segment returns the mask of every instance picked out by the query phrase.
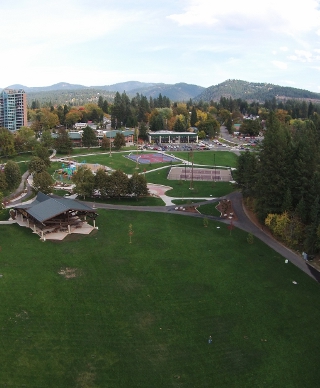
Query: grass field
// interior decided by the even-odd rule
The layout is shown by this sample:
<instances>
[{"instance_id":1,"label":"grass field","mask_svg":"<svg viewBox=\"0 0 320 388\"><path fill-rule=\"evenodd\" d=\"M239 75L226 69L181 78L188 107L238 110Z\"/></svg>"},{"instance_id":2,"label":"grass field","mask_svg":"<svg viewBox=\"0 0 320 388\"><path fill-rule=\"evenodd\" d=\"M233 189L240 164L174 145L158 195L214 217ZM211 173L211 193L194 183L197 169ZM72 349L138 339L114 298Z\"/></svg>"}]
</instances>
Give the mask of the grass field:
<instances>
[{"instance_id":1,"label":"grass field","mask_svg":"<svg viewBox=\"0 0 320 388\"><path fill-rule=\"evenodd\" d=\"M125 157L129 152L120 152L118 153L114 153L111 158L108 154L87 155L85 156L73 157L72 159L80 162L85 160L86 163L99 164L109 167L113 169L119 169L128 174L131 174L135 172L140 172L147 171L161 167L165 165L165 163L143 164L138 164L138 170L137 167L137 163L134 161Z\"/></svg>"},{"instance_id":2,"label":"grass field","mask_svg":"<svg viewBox=\"0 0 320 388\"><path fill-rule=\"evenodd\" d=\"M236 167L237 159L237 155L232 152L224 151L193 151L194 159L194 164L200 164L204 165L215 166L213 165L219 166ZM188 161L188 152L181 152L172 152L172 154L178 157ZM191 161L190 155L189 159L190 163Z\"/></svg>"},{"instance_id":3,"label":"grass field","mask_svg":"<svg viewBox=\"0 0 320 388\"><path fill-rule=\"evenodd\" d=\"M173 189L166 192L167 195L173 197L219 197L227 194L233 191L234 187L231 183L227 182L209 182L197 181L192 183L193 190L190 190L190 181L179 180L181 181L168 180L167 177L170 167L166 167L166 168L148 173L146 174L146 178L148 183L152 183L166 185L172 187Z\"/></svg>"},{"instance_id":4,"label":"grass field","mask_svg":"<svg viewBox=\"0 0 320 388\"><path fill-rule=\"evenodd\" d=\"M320 286L273 251L257 240L251 245L246 242L246 233L236 229L231 234L225 225L212 222L205 229L202 220L184 216L133 212L101 211L97 221L99 228L94 235L60 243L42 242L29 229L1 225L0 288L1 303L0 316L1 338L0 359L1 363L0 380L3 386L56 387L311 387L318 387L320 374L317 360L320 355L319 308ZM129 244L128 228L131 223L133 228L132 244ZM212 344L207 344L210 334L213 340ZM64 274L75 275L67 280Z\"/></svg>"},{"instance_id":5,"label":"grass field","mask_svg":"<svg viewBox=\"0 0 320 388\"><path fill-rule=\"evenodd\" d=\"M215 216L220 216L220 212L216 209L216 207L218 204L218 202L214 202L216 203L211 203L199 206L198 209L198 210L201 214Z\"/></svg>"}]
</instances>

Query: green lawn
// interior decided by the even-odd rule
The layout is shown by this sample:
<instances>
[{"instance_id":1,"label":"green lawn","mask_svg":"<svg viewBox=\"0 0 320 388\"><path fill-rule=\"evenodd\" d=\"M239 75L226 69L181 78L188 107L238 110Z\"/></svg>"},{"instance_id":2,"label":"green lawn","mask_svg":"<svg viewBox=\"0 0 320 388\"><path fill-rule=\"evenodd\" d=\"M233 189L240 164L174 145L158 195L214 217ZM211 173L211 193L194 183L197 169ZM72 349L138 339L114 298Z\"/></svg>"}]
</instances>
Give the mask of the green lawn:
<instances>
[{"instance_id":1,"label":"green lawn","mask_svg":"<svg viewBox=\"0 0 320 388\"><path fill-rule=\"evenodd\" d=\"M210 203L203 205L202 204L199 208L198 206L198 210L201 214L206 215L216 216L220 216L220 212L216 209L216 207L218 204L218 202L214 202L216 203Z\"/></svg>"},{"instance_id":2,"label":"green lawn","mask_svg":"<svg viewBox=\"0 0 320 388\"><path fill-rule=\"evenodd\" d=\"M108 153L109 151L110 150L105 150L99 147L96 147L92 148L73 148L71 153L70 154L62 153L57 153L57 157L62 157L60 158L67 157L71 157L82 155L93 154ZM129 146L131 147L126 147L122 148L122 151L129 150L134 150L137 148L133 146ZM112 148L112 153L118 152L113 149Z\"/></svg>"},{"instance_id":3,"label":"green lawn","mask_svg":"<svg viewBox=\"0 0 320 388\"><path fill-rule=\"evenodd\" d=\"M78 162L78 158L80 162L84 160L87 162L85 163L99 164L110 167L115 170L119 169L128 174L131 174L135 172L140 172L147 171L161 167L165 165L170 165L170 163L165 163L143 164L138 164L138 170L137 167L137 163L134 161L125 157L129 154L126 152L120 152L118 153L114 153L110 158L109 154L91 155L80 157L76 157L72 158Z\"/></svg>"},{"instance_id":4,"label":"green lawn","mask_svg":"<svg viewBox=\"0 0 320 388\"><path fill-rule=\"evenodd\" d=\"M173 197L211 197L209 196L218 197L223 196L233 191L234 188L232 184L228 182L212 182L194 181L192 186L194 190L190 190L190 181L179 180L181 181L168 180L167 177L170 167L168 167L163 169L151 172L146 174L146 178L148 183L152 183L166 185L172 187L173 189L166 192L167 195Z\"/></svg>"},{"instance_id":5,"label":"green lawn","mask_svg":"<svg viewBox=\"0 0 320 388\"><path fill-rule=\"evenodd\" d=\"M109 198L102 200L97 199L94 201L96 204L101 203L117 205L140 206L164 206L165 204L161 198L155 197L142 197L137 200L136 198L120 198L120 200L117 198Z\"/></svg>"},{"instance_id":6,"label":"green lawn","mask_svg":"<svg viewBox=\"0 0 320 388\"><path fill-rule=\"evenodd\" d=\"M237 159L237 155L232 152L224 151L194 151L194 163L197 164L216 166L221 166L236 167ZM172 152L172 154L187 161L188 161L188 156L189 152L183 151L179 151L175 152ZM191 159L189 155L189 160L191 163Z\"/></svg>"},{"instance_id":7,"label":"green lawn","mask_svg":"<svg viewBox=\"0 0 320 388\"><path fill-rule=\"evenodd\" d=\"M235 228L231 234L225 225L213 222L205 229L202 220L185 216L132 212L100 211L97 221L99 229L95 234L77 240L59 243L43 242L29 230L15 225L1 226L0 287L1 304L0 315L1 339L0 358L1 364L0 379L3 386L18 387L223 387L315 387L319 386L320 370L316 362L320 356L319 307L320 290L318 284L259 241L249 245L246 240L247 234ZM74 270L75 278L67 279L58 273L66 268ZM128 228L131 223L133 228L132 244L129 244ZM210 334L213 340L212 344L207 344Z\"/></svg>"}]
</instances>

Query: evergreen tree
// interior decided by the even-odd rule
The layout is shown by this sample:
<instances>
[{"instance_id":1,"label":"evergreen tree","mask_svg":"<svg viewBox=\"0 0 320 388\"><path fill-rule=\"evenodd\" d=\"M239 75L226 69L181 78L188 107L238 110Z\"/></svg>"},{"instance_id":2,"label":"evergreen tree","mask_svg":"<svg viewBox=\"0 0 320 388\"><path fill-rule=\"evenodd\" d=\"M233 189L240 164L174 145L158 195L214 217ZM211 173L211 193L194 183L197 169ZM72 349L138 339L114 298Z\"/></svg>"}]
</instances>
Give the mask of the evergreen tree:
<instances>
[{"instance_id":1,"label":"evergreen tree","mask_svg":"<svg viewBox=\"0 0 320 388\"><path fill-rule=\"evenodd\" d=\"M70 153L72 150L72 142L69 136L67 131L63 128L59 130L57 138L55 140L55 147L58 153Z\"/></svg>"},{"instance_id":2,"label":"evergreen tree","mask_svg":"<svg viewBox=\"0 0 320 388\"><path fill-rule=\"evenodd\" d=\"M192 127L194 127L198 120L196 109L193 105L191 112L190 123L191 128Z\"/></svg>"},{"instance_id":3,"label":"evergreen tree","mask_svg":"<svg viewBox=\"0 0 320 388\"><path fill-rule=\"evenodd\" d=\"M148 140L148 129L145 123L143 122L141 122L139 129L139 139L143 139L141 140L146 141Z\"/></svg>"},{"instance_id":4,"label":"evergreen tree","mask_svg":"<svg viewBox=\"0 0 320 388\"><path fill-rule=\"evenodd\" d=\"M238 184L242 189L243 197L249 197L254 196L255 190L255 185L257 177L256 176L258 168L258 160L257 156L253 153L247 151L241 154L238 158L237 163L237 168L234 172L234 177Z\"/></svg>"},{"instance_id":5,"label":"evergreen tree","mask_svg":"<svg viewBox=\"0 0 320 388\"><path fill-rule=\"evenodd\" d=\"M97 145L97 139L95 131L91 128L91 127L87 126L83 129L82 140L82 142L83 146L89 148Z\"/></svg>"},{"instance_id":6,"label":"evergreen tree","mask_svg":"<svg viewBox=\"0 0 320 388\"><path fill-rule=\"evenodd\" d=\"M174 125L173 130L176 132L184 132L185 128L183 123L180 118L179 116L176 120L176 121Z\"/></svg>"},{"instance_id":7,"label":"evergreen tree","mask_svg":"<svg viewBox=\"0 0 320 388\"><path fill-rule=\"evenodd\" d=\"M280 213L282 209L283 199L287 190L288 184L288 157L290 145L289 135L285 128L283 128L273 112L271 112L267 124L267 130L261 148L259 156L260 160L258 168L257 181L256 185L257 193L256 210L259 218L263 223L268 213Z\"/></svg>"}]
</instances>

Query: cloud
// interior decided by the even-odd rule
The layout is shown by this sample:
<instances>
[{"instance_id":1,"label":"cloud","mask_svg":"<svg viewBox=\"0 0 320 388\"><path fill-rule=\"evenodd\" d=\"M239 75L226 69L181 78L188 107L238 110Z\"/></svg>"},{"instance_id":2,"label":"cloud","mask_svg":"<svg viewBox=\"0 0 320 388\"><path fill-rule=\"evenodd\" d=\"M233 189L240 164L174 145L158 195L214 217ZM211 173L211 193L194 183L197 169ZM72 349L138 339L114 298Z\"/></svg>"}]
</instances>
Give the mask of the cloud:
<instances>
[{"instance_id":1,"label":"cloud","mask_svg":"<svg viewBox=\"0 0 320 388\"><path fill-rule=\"evenodd\" d=\"M1 42L1 47L23 47L31 42L38 44L42 44L58 46L67 46L74 43L88 41L101 37L119 28L123 25L135 19L135 14L129 14L124 11L111 10L106 7L102 8L97 8L93 6L89 6L83 2L74 0L62 1L64 0L56 0L49 5L46 1L41 2L34 0L30 0L24 8L19 9L19 5L23 6L23 1L19 0L8 7L1 10L2 21L0 26Z\"/></svg>"},{"instance_id":2,"label":"cloud","mask_svg":"<svg viewBox=\"0 0 320 388\"><path fill-rule=\"evenodd\" d=\"M294 53L295 53L294 55L290 55L288 58L293 61L297 61L305 63L310 62L308 63L313 62L319 58L318 56L314 56L312 52L304 50L295 50ZM316 52L317 52L317 50L313 50Z\"/></svg>"},{"instance_id":3,"label":"cloud","mask_svg":"<svg viewBox=\"0 0 320 388\"><path fill-rule=\"evenodd\" d=\"M285 70L288 68L287 64L285 62L277 61L272 61L272 64L276 67L280 69Z\"/></svg>"},{"instance_id":4,"label":"cloud","mask_svg":"<svg viewBox=\"0 0 320 388\"><path fill-rule=\"evenodd\" d=\"M271 30L288 34L293 34L297 32L309 31L320 27L320 13L318 1L314 0L305 0L294 5L288 0L277 1L275 0L264 1L244 0L240 1L236 0L226 0L223 2L213 2L210 0L189 0L184 8L182 12L169 15L168 18L175 22L180 26L205 25L211 27L245 29Z\"/></svg>"}]
</instances>

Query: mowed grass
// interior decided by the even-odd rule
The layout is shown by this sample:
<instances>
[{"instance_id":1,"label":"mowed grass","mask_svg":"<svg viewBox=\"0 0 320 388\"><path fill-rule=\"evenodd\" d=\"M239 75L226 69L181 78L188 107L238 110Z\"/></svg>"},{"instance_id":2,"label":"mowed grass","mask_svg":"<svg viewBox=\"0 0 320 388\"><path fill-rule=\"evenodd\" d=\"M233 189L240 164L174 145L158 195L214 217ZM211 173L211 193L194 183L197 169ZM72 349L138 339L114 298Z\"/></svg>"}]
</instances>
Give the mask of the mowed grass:
<instances>
[{"instance_id":1,"label":"mowed grass","mask_svg":"<svg viewBox=\"0 0 320 388\"><path fill-rule=\"evenodd\" d=\"M256 239L252 245L246 242L247 234L235 228L231 234L225 225L211 221L206 229L201 219L170 214L109 211L99 210L98 229L93 235L60 243L42 242L29 230L15 225L1 226L0 287L1 304L0 315L1 339L0 358L1 362L0 379L4 386L57 387L317 387L320 373L317 363L320 353L318 324L320 317L319 301L320 293L318 284ZM57 272L67 269L76 276L68 279ZM129 245L129 223L134 232ZM208 344L210 334L213 342Z\"/></svg>"},{"instance_id":2,"label":"mowed grass","mask_svg":"<svg viewBox=\"0 0 320 388\"><path fill-rule=\"evenodd\" d=\"M204 215L216 216L220 216L220 212L216 209L216 206L220 203L216 202L214 203L210 203L199 206L198 209L199 212Z\"/></svg>"},{"instance_id":3,"label":"mowed grass","mask_svg":"<svg viewBox=\"0 0 320 388\"><path fill-rule=\"evenodd\" d=\"M194 151L193 154L194 163L197 164L212 166L216 165L217 166L236 167L238 157L235 153L226 151L211 151L205 150L207 151ZM175 152L172 152L172 154L178 157L187 161L191 162L190 152L184 151L179 151ZM187 157L189 153L189 158Z\"/></svg>"},{"instance_id":4,"label":"mowed grass","mask_svg":"<svg viewBox=\"0 0 320 388\"><path fill-rule=\"evenodd\" d=\"M228 182L215 182L193 181L192 186L192 190L190 189L191 185L190 181L179 180L168 180L167 177L171 166L159 170L150 172L145 175L148 183L160 184L172 187L172 189L167 191L166 195L173 197L211 197L220 197L226 195L234 190L234 185Z\"/></svg>"},{"instance_id":5,"label":"mowed grass","mask_svg":"<svg viewBox=\"0 0 320 388\"><path fill-rule=\"evenodd\" d=\"M119 169L128 174L132 174L135 172L142 172L147 171L161 167L165 165L172 165L169 163L162 163L142 164L138 163L138 169L136 161L132 160L127 157L130 153L126 152L120 152L118 153L113 153L111 157L107 154L88 155L80 157L73 157L74 160L81 162L85 160L86 163L99 164L110 167L115 170ZM141 155L140 151L137 155ZM149 152L152 153L152 151ZM135 152L132 153L135 154Z\"/></svg>"}]
</instances>

